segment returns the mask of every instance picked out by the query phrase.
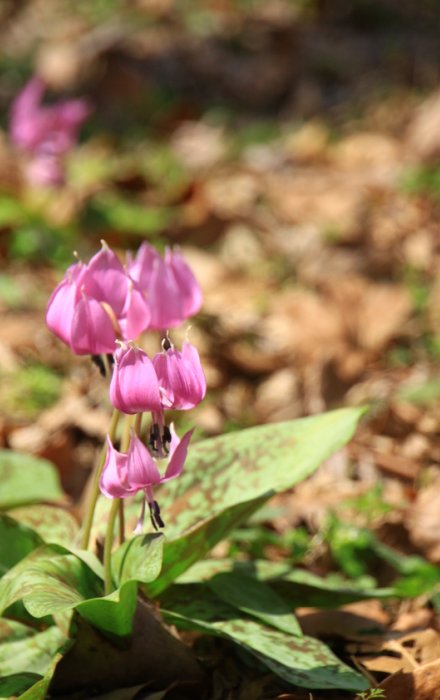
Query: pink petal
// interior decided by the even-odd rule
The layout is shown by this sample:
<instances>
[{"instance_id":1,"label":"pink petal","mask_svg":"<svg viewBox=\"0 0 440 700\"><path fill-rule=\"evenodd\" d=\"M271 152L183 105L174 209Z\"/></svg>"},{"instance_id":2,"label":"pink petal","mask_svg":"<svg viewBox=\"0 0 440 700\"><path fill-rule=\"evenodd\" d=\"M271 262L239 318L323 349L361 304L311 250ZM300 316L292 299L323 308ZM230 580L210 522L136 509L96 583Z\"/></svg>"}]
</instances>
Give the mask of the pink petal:
<instances>
[{"instance_id":1,"label":"pink petal","mask_svg":"<svg viewBox=\"0 0 440 700\"><path fill-rule=\"evenodd\" d=\"M79 283L84 267L82 263L76 263L68 269L63 280L57 286L53 292L48 303L46 313L46 323L49 329L59 338L65 343L70 346L71 342L71 332L74 313L76 305L79 299Z\"/></svg>"},{"instance_id":2,"label":"pink petal","mask_svg":"<svg viewBox=\"0 0 440 700\"><path fill-rule=\"evenodd\" d=\"M107 435L107 451L104 465L99 484L101 492L108 498L124 498L131 495L132 491L127 487L127 475L128 455L117 451L113 446L109 437Z\"/></svg>"},{"instance_id":3,"label":"pink petal","mask_svg":"<svg viewBox=\"0 0 440 700\"><path fill-rule=\"evenodd\" d=\"M115 331L110 318L100 303L94 299L87 298L84 293L82 298L77 304L73 318L71 336L71 346L74 353L79 355L88 354L94 355L112 353L115 347Z\"/></svg>"},{"instance_id":4,"label":"pink petal","mask_svg":"<svg viewBox=\"0 0 440 700\"><path fill-rule=\"evenodd\" d=\"M115 365L110 385L110 398L113 406L124 413L131 414L149 411L161 411L162 407L158 380L152 363L147 354L139 348L131 346L125 346L117 350L115 354Z\"/></svg>"},{"instance_id":5,"label":"pink petal","mask_svg":"<svg viewBox=\"0 0 440 700\"><path fill-rule=\"evenodd\" d=\"M195 346L185 340L182 347L182 356L190 365L192 369L194 380L199 384L198 391L199 391L197 404L206 396L206 380L201 363L199 354Z\"/></svg>"},{"instance_id":6,"label":"pink petal","mask_svg":"<svg viewBox=\"0 0 440 700\"><path fill-rule=\"evenodd\" d=\"M174 327L180 324L184 318L180 292L172 271L162 258L158 257L155 261L151 273L147 290L148 299L150 303L152 314L150 323L150 327L154 329L163 330Z\"/></svg>"},{"instance_id":7,"label":"pink petal","mask_svg":"<svg viewBox=\"0 0 440 700\"><path fill-rule=\"evenodd\" d=\"M63 166L58 156L47 154L42 154L34 157L26 164L25 171L26 180L31 185L38 185L59 186L64 184L65 180Z\"/></svg>"},{"instance_id":8,"label":"pink petal","mask_svg":"<svg viewBox=\"0 0 440 700\"><path fill-rule=\"evenodd\" d=\"M148 450L134 432L132 432L128 454L127 475L127 481L133 491L147 488L149 486L160 483L161 479L159 471L155 462Z\"/></svg>"},{"instance_id":9,"label":"pink petal","mask_svg":"<svg viewBox=\"0 0 440 700\"><path fill-rule=\"evenodd\" d=\"M107 302L118 317L121 314L125 305L129 279L119 259L113 251L104 243L102 248L90 261L87 267L83 282L86 294L101 302Z\"/></svg>"},{"instance_id":10,"label":"pink petal","mask_svg":"<svg viewBox=\"0 0 440 700\"><path fill-rule=\"evenodd\" d=\"M168 259L183 301L183 314L185 318L195 315L201 308L203 299L200 287L193 273L181 254L177 249L167 253Z\"/></svg>"},{"instance_id":11,"label":"pink petal","mask_svg":"<svg viewBox=\"0 0 440 700\"><path fill-rule=\"evenodd\" d=\"M161 256L155 248L146 242L144 242L139 248L134 260L128 259L128 264L127 266L130 276L139 283L142 289L147 290L149 285L151 274L156 260L160 260Z\"/></svg>"},{"instance_id":12,"label":"pink petal","mask_svg":"<svg viewBox=\"0 0 440 700\"><path fill-rule=\"evenodd\" d=\"M151 312L150 307L142 291L135 282L130 281L128 288L125 305L121 316L118 320L119 326L124 340L136 339L141 333L149 327L151 316Z\"/></svg>"},{"instance_id":13,"label":"pink petal","mask_svg":"<svg viewBox=\"0 0 440 700\"><path fill-rule=\"evenodd\" d=\"M161 387L163 391L163 397L162 401L165 408L171 408L179 410L187 410L193 408L203 399L206 388L206 383L201 384L200 379L200 369L194 366L194 359L191 352L190 360L183 357L182 353L172 348L156 355L153 360L153 364Z\"/></svg>"},{"instance_id":14,"label":"pink petal","mask_svg":"<svg viewBox=\"0 0 440 700\"><path fill-rule=\"evenodd\" d=\"M170 449L170 459L164 477L162 477L161 482L165 482L171 479L178 477L181 473L186 459L189 443L193 433L194 429L192 429L186 433L180 441L174 430L174 426L171 424L170 428L172 439Z\"/></svg>"}]
</instances>

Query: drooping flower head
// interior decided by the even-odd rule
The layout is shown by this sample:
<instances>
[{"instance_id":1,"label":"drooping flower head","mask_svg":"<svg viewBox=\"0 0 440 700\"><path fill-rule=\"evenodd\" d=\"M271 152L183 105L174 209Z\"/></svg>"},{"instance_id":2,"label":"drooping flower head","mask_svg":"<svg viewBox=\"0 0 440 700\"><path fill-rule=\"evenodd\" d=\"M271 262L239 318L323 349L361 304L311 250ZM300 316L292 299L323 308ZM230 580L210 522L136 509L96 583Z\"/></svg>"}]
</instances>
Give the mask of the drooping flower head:
<instances>
[{"instance_id":1,"label":"drooping flower head","mask_svg":"<svg viewBox=\"0 0 440 700\"><path fill-rule=\"evenodd\" d=\"M154 487L179 476L182 472L193 430L188 431L180 441L171 424L170 429L171 441L166 471L161 475L157 463L139 437L132 430L129 448L127 453L121 453L115 449L110 439L107 436L107 454L100 481L100 490L107 498L125 498L141 491L145 494L139 526L143 520L145 505L145 500L148 504L152 523L155 529L164 526L160 513L160 509L153 492Z\"/></svg>"},{"instance_id":2,"label":"drooping flower head","mask_svg":"<svg viewBox=\"0 0 440 700\"><path fill-rule=\"evenodd\" d=\"M10 134L12 142L28 155L29 159L26 170L27 179L32 183L46 185L57 185L62 184L64 177L64 170L62 160L62 156L72 149L77 140L79 129L90 113L90 108L84 99L75 99L65 100L49 105L42 105L45 88L43 81L37 77L33 77L24 87L12 104L10 120Z\"/></svg>"},{"instance_id":3,"label":"drooping flower head","mask_svg":"<svg viewBox=\"0 0 440 700\"><path fill-rule=\"evenodd\" d=\"M133 279L137 281L149 300L152 312L150 328L160 330L165 330L178 326L186 319L197 313L200 309L202 302L202 296L200 288L191 270L185 261L179 250L167 250L164 258L150 245L144 242L140 247L134 260L129 260L128 269Z\"/></svg>"},{"instance_id":4,"label":"drooping flower head","mask_svg":"<svg viewBox=\"0 0 440 700\"><path fill-rule=\"evenodd\" d=\"M46 322L50 330L69 346L75 354L86 354L97 355L115 352L115 339L129 340L136 337L149 326L151 314L147 300L135 281L131 279L114 252L103 242L102 249L86 264L79 262L69 268L64 278L56 288L49 300L46 315Z\"/></svg>"}]
</instances>

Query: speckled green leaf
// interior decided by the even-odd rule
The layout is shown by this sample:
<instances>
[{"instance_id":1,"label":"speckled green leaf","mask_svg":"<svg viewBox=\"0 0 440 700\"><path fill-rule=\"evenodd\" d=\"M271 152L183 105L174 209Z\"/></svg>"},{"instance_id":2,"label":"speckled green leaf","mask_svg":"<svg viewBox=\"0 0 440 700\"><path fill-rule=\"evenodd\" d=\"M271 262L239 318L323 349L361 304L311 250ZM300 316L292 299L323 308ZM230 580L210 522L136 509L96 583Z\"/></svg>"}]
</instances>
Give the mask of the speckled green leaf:
<instances>
[{"instance_id":1,"label":"speckled green leaf","mask_svg":"<svg viewBox=\"0 0 440 700\"><path fill-rule=\"evenodd\" d=\"M206 555L216 544L227 536L237 525L255 512L267 499L269 494L256 499L235 505L200 523L180 538L165 542L163 553L163 560L161 576L144 588L150 596L156 596L162 591L195 562Z\"/></svg>"},{"instance_id":2,"label":"speckled green leaf","mask_svg":"<svg viewBox=\"0 0 440 700\"><path fill-rule=\"evenodd\" d=\"M38 534L28 527L5 515L0 515L0 577L3 575L31 552L42 544L42 539Z\"/></svg>"},{"instance_id":3,"label":"speckled green leaf","mask_svg":"<svg viewBox=\"0 0 440 700\"><path fill-rule=\"evenodd\" d=\"M47 696L50 684L58 663L62 659L62 654L56 654L53 658L43 677L39 680L21 695L19 696L18 700L44 700Z\"/></svg>"},{"instance_id":4,"label":"speckled green leaf","mask_svg":"<svg viewBox=\"0 0 440 700\"><path fill-rule=\"evenodd\" d=\"M43 501L56 501L62 499L63 495L56 469L50 462L30 455L9 450L0 450L0 481L1 485L0 498L0 509L5 510L16 506Z\"/></svg>"},{"instance_id":5,"label":"speckled green leaf","mask_svg":"<svg viewBox=\"0 0 440 700\"><path fill-rule=\"evenodd\" d=\"M77 603L100 594L102 589L100 580L92 570L79 558L63 547L56 545L42 545L22 560L0 579L0 613L17 601L22 600L25 607L31 615L38 618L75 608Z\"/></svg>"},{"instance_id":6,"label":"speckled green leaf","mask_svg":"<svg viewBox=\"0 0 440 700\"><path fill-rule=\"evenodd\" d=\"M71 547L78 537L79 527L77 522L73 516L65 509L58 506L39 504L15 508L8 513L11 517L33 529L46 543L63 545L67 547Z\"/></svg>"},{"instance_id":7,"label":"speckled green leaf","mask_svg":"<svg viewBox=\"0 0 440 700\"><path fill-rule=\"evenodd\" d=\"M365 585L357 586L355 582L344 579L336 575L331 575L327 577L320 577L302 569L294 568L285 563L260 560L238 562L231 559L208 559L197 563L176 580L178 584L185 584L207 582L217 574L235 571L253 576L261 581L267 581L271 586L278 593L295 608L300 606L333 607L353 602L375 598L385 599L396 595L396 591L391 587L366 589Z\"/></svg>"},{"instance_id":8,"label":"speckled green leaf","mask_svg":"<svg viewBox=\"0 0 440 700\"><path fill-rule=\"evenodd\" d=\"M162 556L164 540L164 536L161 532L145 535L140 535L133 537L128 540L116 550L112 556L112 568L113 578L118 586L128 581L133 580L144 583L148 583L155 580L158 576L160 572L162 564Z\"/></svg>"},{"instance_id":9,"label":"speckled green leaf","mask_svg":"<svg viewBox=\"0 0 440 700\"><path fill-rule=\"evenodd\" d=\"M0 620L0 676L4 677L25 672L43 675L49 666L55 653L66 643L66 637L57 626L52 626L43 631L39 632L17 622L4 620ZM10 634L6 632L9 626Z\"/></svg>"},{"instance_id":10,"label":"speckled green leaf","mask_svg":"<svg viewBox=\"0 0 440 700\"><path fill-rule=\"evenodd\" d=\"M220 573L214 576L207 583L218 597L247 614L260 620L270 626L295 636L302 636L302 631L292 610L293 606L288 604L274 591L265 583L250 575L233 571L229 573Z\"/></svg>"},{"instance_id":11,"label":"speckled green leaf","mask_svg":"<svg viewBox=\"0 0 440 700\"><path fill-rule=\"evenodd\" d=\"M164 485L158 496L167 526L167 539L179 538L184 531L204 520L213 518L219 513L234 505L260 497L265 494L288 489L311 474L321 463L350 439L363 412L361 409L341 409L320 415L289 422L261 426L202 441L190 448L185 470L181 477Z\"/></svg>"},{"instance_id":12,"label":"speckled green leaf","mask_svg":"<svg viewBox=\"0 0 440 700\"><path fill-rule=\"evenodd\" d=\"M359 691L366 689L368 685L364 678L344 664L320 641L306 636L296 637L277 630L271 629L253 620L239 618L237 613L223 601L205 595L204 589L196 586L174 586L169 596L165 598L162 613L166 621L182 629L193 629L227 638L244 648L256 657L273 672L289 683L307 688L336 689Z\"/></svg>"}]
</instances>

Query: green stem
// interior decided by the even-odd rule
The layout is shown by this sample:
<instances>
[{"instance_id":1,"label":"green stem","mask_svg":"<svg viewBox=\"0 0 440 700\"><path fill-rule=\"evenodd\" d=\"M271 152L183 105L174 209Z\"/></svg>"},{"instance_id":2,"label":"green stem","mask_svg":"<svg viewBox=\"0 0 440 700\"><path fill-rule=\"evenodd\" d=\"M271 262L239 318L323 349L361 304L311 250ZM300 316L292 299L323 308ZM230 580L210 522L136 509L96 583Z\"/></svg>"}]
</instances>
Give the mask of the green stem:
<instances>
[{"instance_id":1,"label":"green stem","mask_svg":"<svg viewBox=\"0 0 440 700\"><path fill-rule=\"evenodd\" d=\"M84 527L81 542L81 549L88 549L95 510L99 494L99 483L107 452L107 444L105 443L102 448L100 454L94 473L92 487L88 502L86 514L83 527ZM114 409L112 416L108 434L112 442L114 441L116 430L120 415L120 412L116 409Z\"/></svg>"},{"instance_id":2,"label":"green stem","mask_svg":"<svg viewBox=\"0 0 440 700\"><path fill-rule=\"evenodd\" d=\"M112 575L111 570L111 553L113 541L114 527L119 508L120 499L114 499L112 503L108 518L105 540L104 547L104 595L107 595L111 593L113 589Z\"/></svg>"},{"instance_id":3,"label":"green stem","mask_svg":"<svg viewBox=\"0 0 440 700\"><path fill-rule=\"evenodd\" d=\"M104 547L104 574L105 596L112 592L113 588L111 569L111 556L116 518L119 512L120 518L120 529L124 528L123 507L123 499L119 499L115 498L112 503L108 519ZM121 442L121 452L126 453L128 450L130 442L130 434L132 422L132 415L126 415L123 434Z\"/></svg>"}]
</instances>

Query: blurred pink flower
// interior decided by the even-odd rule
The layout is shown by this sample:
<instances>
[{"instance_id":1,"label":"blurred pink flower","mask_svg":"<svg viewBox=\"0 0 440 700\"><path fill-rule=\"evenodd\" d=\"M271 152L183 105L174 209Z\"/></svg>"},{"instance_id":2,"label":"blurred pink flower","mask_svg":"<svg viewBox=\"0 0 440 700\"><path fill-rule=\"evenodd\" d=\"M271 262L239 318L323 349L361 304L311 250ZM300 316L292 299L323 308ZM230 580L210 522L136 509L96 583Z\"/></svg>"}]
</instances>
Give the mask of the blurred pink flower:
<instances>
[{"instance_id":1,"label":"blurred pink flower","mask_svg":"<svg viewBox=\"0 0 440 700\"><path fill-rule=\"evenodd\" d=\"M26 172L28 179L31 183L47 185L58 185L63 182L64 174L62 156L74 147L78 136L78 131L90 112L90 108L84 99L73 99L61 101L50 105L42 105L45 86L41 79L34 77L24 87L12 104L10 119L10 134L12 142L24 151L29 157Z\"/></svg>"},{"instance_id":2,"label":"blurred pink flower","mask_svg":"<svg viewBox=\"0 0 440 700\"><path fill-rule=\"evenodd\" d=\"M131 277L138 282L142 290L144 290L150 303L152 313L150 327L154 329L163 330L178 326L182 321L198 312L202 303L202 294L199 286L191 270L185 261L179 250L167 250L164 258L150 245L144 242L140 247L134 260L129 260L128 269Z\"/></svg>"}]
</instances>

